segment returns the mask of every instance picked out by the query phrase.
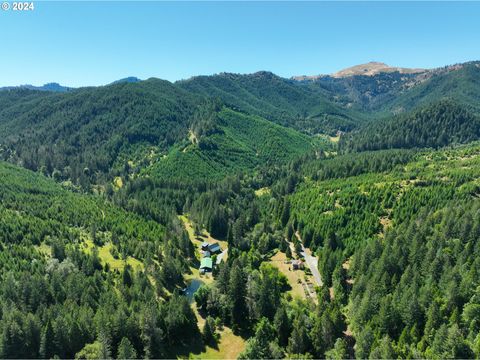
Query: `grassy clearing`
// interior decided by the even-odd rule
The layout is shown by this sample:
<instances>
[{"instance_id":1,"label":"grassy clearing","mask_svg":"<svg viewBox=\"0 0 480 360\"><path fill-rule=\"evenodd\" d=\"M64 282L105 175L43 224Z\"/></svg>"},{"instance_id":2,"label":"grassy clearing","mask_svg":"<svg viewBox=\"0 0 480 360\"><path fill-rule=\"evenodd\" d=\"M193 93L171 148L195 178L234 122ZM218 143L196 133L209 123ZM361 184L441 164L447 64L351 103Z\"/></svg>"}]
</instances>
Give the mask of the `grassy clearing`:
<instances>
[{"instance_id":1,"label":"grassy clearing","mask_svg":"<svg viewBox=\"0 0 480 360\"><path fill-rule=\"evenodd\" d=\"M198 259L202 258L201 257L200 249L203 242L210 242L208 243L218 242L223 250L227 249L228 245L227 241L217 239L211 236L209 232L202 228L200 235L195 235L194 225L192 221L188 217L188 215L180 215L179 218L183 223L191 241L194 245L195 249L195 253ZM226 261L228 254L224 255L223 260Z\"/></svg>"},{"instance_id":2,"label":"grassy clearing","mask_svg":"<svg viewBox=\"0 0 480 360\"><path fill-rule=\"evenodd\" d=\"M340 135L335 136L331 136L326 134L318 134L317 137L322 140L327 141L334 144L338 143L340 139Z\"/></svg>"},{"instance_id":3,"label":"grassy clearing","mask_svg":"<svg viewBox=\"0 0 480 360\"><path fill-rule=\"evenodd\" d=\"M199 269L192 267L190 267L191 272L190 274L186 274L184 277L187 282L193 279L198 279L202 281L207 285L212 284L214 280L212 275L211 273L201 274L200 275Z\"/></svg>"},{"instance_id":4,"label":"grassy clearing","mask_svg":"<svg viewBox=\"0 0 480 360\"><path fill-rule=\"evenodd\" d=\"M97 247L100 260L102 266L109 265L111 271L117 270L119 271L123 271L125 264L129 264L133 270L137 271L141 271L145 268L142 262L130 256L125 260L115 258L112 254L112 250L115 248L113 244L109 242L102 246L95 246L92 240L86 232L82 231L81 234L82 244L81 242L80 247L85 253L91 254L94 247ZM52 257L52 251L51 247L45 243L43 243L36 247L37 251L47 257Z\"/></svg>"},{"instance_id":5,"label":"grassy clearing","mask_svg":"<svg viewBox=\"0 0 480 360\"><path fill-rule=\"evenodd\" d=\"M217 333L220 335L216 347L207 346L200 350L190 353L189 358L192 359L236 359L241 352L245 349L246 341L240 336L234 334L231 328L224 326L221 330L217 328ZM197 319L198 325L201 331L202 330L206 320L199 314L195 304L192 306Z\"/></svg>"},{"instance_id":6,"label":"grassy clearing","mask_svg":"<svg viewBox=\"0 0 480 360\"><path fill-rule=\"evenodd\" d=\"M201 258L200 250L202 242L201 240L197 239L193 225L193 224L186 215L180 215L179 218L182 222L188 234L190 240L193 244L195 249L195 254L198 260Z\"/></svg>"},{"instance_id":7,"label":"grassy clearing","mask_svg":"<svg viewBox=\"0 0 480 360\"><path fill-rule=\"evenodd\" d=\"M269 187L264 187L262 188L261 188L257 190L255 190L255 194L257 197L261 197L261 196L270 194L271 191Z\"/></svg>"},{"instance_id":8,"label":"grassy clearing","mask_svg":"<svg viewBox=\"0 0 480 360\"><path fill-rule=\"evenodd\" d=\"M284 252L277 252L270 260L269 262L280 270L280 272L286 276L292 289L288 291L294 298L297 297L304 299L306 299L306 295L302 283L306 279L311 281L311 276L306 275L303 270L288 270L291 269L291 264L284 262L288 260Z\"/></svg>"},{"instance_id":9,"label":"grassy clearing","mask_svg":"<svg viewBox=\"0 0 480 360\"><path fill-rule=\"evenodd\" d=\"M217 332L220 334L220 339L217 344L217 348L209 347L208 345L204 351L198 354L190 354L190 358L195 359L237 359L240 353L244 350L246 342L243 338L234 334L230 328L225 327L220 331Z\"/></svg>"},{"instance_id":10,"label":"grassy clearing","mask_svg":"<svg viewBox=\"0 0 480 360\"><path fill-rule=\"evenodd\" d=\"M117 259L112 255L111 251L115 246L111 243L106 243L105 245L98 247L99 256L102 266L109 265L111 271L115 270L122 271L127 263L133 268L133 270L139 271L143 270L143 263L137 259L136 259L128 255L127 260ZM84 251L90 254L95 246L90 238L86 238L83 242L81 246Z\"/></svg>"},{"instance_id":11,"label":"grassy clearing","mask_svg":"<svg viewBox=\"0 0 480 360\"><path fill-rule=\"evenodd\" d=\"M189 237L191 241L195 244L198 242L197 238L196 238L194 229L193 224L190 220L187 215L179 215L179 219L181 220L184 225Z\"/></svg>"}]
</instances>

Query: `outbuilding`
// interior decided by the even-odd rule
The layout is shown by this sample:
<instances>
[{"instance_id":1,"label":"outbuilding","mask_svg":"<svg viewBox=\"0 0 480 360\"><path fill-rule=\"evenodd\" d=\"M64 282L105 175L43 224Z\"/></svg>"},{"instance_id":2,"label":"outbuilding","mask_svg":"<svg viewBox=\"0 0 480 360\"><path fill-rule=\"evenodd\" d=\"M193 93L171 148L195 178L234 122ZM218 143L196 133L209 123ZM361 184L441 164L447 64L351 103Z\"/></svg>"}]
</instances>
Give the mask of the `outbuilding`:
<instances>
[{"instance_id":1,"label":"outbuilding","mask_svg":"<svg viewBox=\"0 0 480 360\"><path fill-rule=\"evenodd\" d=\"M205 257L201 259L200 270L202 272L211 272L213 267L212 258L209 257Z\"/></svg>"},{"instance_id":2,"label":"outbuilding","mask_svg":"<svg viewBox=\"0 0 480 360\"><path fill-rule=\"evenodd\" d=\"M292 263L292 268L295 270L299 270L304 269L304 263L300 260L293 260Z\"/></svg>"},{"instance_id":3,"label":"outbuilding","mask_svg":"<svg viewBox=\"0 0 480 360\"><path fill-rule=\"evenodd\" d=\"M220 253L222 251L219 243L214 243L209 245L209 249L207 250L211 251L209 252L213 254Z\"/></svg>"}]
</instances>

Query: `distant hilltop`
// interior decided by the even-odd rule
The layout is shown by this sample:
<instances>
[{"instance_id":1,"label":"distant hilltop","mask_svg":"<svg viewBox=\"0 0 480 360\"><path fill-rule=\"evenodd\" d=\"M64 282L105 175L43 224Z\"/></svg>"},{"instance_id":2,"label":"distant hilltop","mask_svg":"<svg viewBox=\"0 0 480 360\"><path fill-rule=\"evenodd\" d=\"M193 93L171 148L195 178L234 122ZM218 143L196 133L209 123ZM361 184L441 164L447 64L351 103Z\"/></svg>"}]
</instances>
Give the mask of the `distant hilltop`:
<instances>
[{"instance_id":1,"label":"distant hilltop","mask_svg":"<svg viewBox=\"0 0 480 360\"><path fill-rule=\"evenodd\" d=\"M0 87L0 91L6 90L21 89L25 89L41 91L56 92L67 92L76 89L72 87L67 87L54 82L51 83L48 83L41 86L36 86L28 84L16 86L12 86ZM125 83L135 83L143 80L133 76L129 77L124 78L114 81L108 85L114 84Z\"/></svg>"},{"instance_id":2,"label":"distant hilltop","mask_svg":"<svg viewBox=\"0 0 480 360\"><path fill-rule=\"evenodd\" d=\"M380 74L391 74L396 73L404 75L402 79L407 81L405 86L409 87L424 81L435 75L446 73L460 69L468 65L472 65L480 67L480 61L472 61L428 69L418 68L409 68L390 66L382 62L371 61L367 63L346 68L331 74L305 75L291 76L290 80L306 82L320 80L341 82L353 76L361 76L374 77ZM240 73L222 72L212 75L195 75L188 79L178 80L172 83L186 83L194 81L200 81L216 77L226 78L234 81L239 78L260 79L279 79L282 78L269 71L256 71L258 72L244 74ZM78 88L63 86L55 82L40 86L28 85L10 86L0 87L0 91L5 90L24 89L53 92L69 92ZM112 82L105 85L110 85L126 83L137 83L145 80L133 76L129 76ZM103 85L93 85L89 87L105 86Z\"/></svg>"},{"instance_id":3,"label":"distant hilltop","mask_svg":"<svg viewBox=\"0 0 480 360\"><path fill-rule=\"evenodd\" d=\"M27 84L26 85L14 86L0 87L0 91L2 90L21 89L25 89L42 91L59 92L67 92L73 89L73 88L63 86L57 83L53 82L52 83L48 83L43 85L44 86L35 86Z\"/></svg>"},{"instance_id":4,"label":"distant hilltop","mask_svg":"<svg viewBox=\"0 0 480 360\"><path fill-rule=\"evenodd\" d=\"M380 73L387 73L398 72L404 74L413 74L422 73L428 70L424 69L416 68L411 68L393 67L381 62L369 62L369 63L357 65L344 69L332 74L328 75L319 75L307 76L305 75L292 77L292 79L300 81L309 80L314 80L322 77L329 76L335 78L341 78L360 75L368 76L372 76L376 75Z\"/></svg>"},{"instance_id":5,"label":"distant hilltop","mask_svg":"<svg viewBox=\"0 0 480 360\"><path fill-rule=\"evenodd\" d=\"M353 66L342 70L331 75L333 77L345 77L359 75L373 76L379 73L385 73L396 72L408 74L425 72L426 69L411 68L393 67L387 65L387 64L379 62L369 62L369 63Z\"/></svg>"},{"instance_id":6,"label":"distant hilltop","mask_svg":"<svg viewBox=\"0 0 480 360\"><path fill-rule=\"evenodd\" d=\"M133 76L132 76L117 80L111 83L111 84L126 83L134 83L139 82L142 80L138 78Z\"/></svg>"}]
</instances>

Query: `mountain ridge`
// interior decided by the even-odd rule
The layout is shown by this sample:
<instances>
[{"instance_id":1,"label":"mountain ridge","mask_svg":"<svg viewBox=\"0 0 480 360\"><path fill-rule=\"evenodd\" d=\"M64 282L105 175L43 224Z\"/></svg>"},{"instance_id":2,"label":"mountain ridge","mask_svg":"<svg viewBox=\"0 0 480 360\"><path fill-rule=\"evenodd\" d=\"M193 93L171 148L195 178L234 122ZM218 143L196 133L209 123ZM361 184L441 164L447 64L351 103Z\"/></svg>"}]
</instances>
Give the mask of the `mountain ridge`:
<instances>
[{"instance_id":1,"label":"mountain ridge","mask_svg":"<svg viewBox=\"0 0 480 360\"><path fill-rule=\"evenodd\" d=\"M298 81L315 80L324 77L342 78L354 76L373 76L382 73L388 73L397 72L401 74L412 74L423 73L428 71L428 69L416 68L408 68L402 67L390 66L382 62L371 61L367 63L362 64L354 65L350 67L342 69L334 73L328 74L312 75L308 75L292 76L291 79Z\"/></svg>"},{"instance_id":2,"label":"mountain ridge","mask_svg":"<svg viewBox=\"0 0 480 360\"><path fill-rule=\"evenodd\" d=\"M266 70L246 75L227 73L210 76L200 76L174 83L154 78L141 81L123 81L100 87L81 88L63 93L32 90L21 88L0 92L0 158L52 176L54 171L60 178L87 185L108 181L119 174L136 175L155 161L179 148L184 149L191 130L199 123L207 134L210 130L210 112L197 111L206 103L213 102L231 110L235 122L241 123L258 117L262 124L273 123L302 133L308 137L329 136L333 137L363 128L370 122L382 122L397 114L409 112L443 98L450 98L463 107L472 108L474 113L479 114L480 68L478 63L472 62L429 71L427 78L417 79L424 74L379 73L375 75L340 78L329 77L310 82L301 82L280 77ZM219 173L235 171L239 168L219 162L217 157L224 154L232 160L235 156L242 161L243 169L253 169L259 162L251 146L236 142L236 136L230 137L225 133L203 138L214 143L195 151L218 165ZM285 160L292 159L281 154L288 143L283 135L272 152ZM222 151L217 152L210 146L218 146ZM233 154L240 149L243 155ZM180 153L181 158L191 155Z\"/></svg>"},{"instance_id":3,"label":"mountain ridge","mask_svg":"<svg viewBox=\"0 0 480 360\"><path fill-rule=\"evenodd\" d=\"M17 89L24 89L41 91L54 92L67 92L72 90L75 88L63 86L58 83L54 82L50 82L45 84L41 86L36 86L28 84L21 85L17 86L12 86L0 87L0 91L12 90Z\"/></svg>"}]
</instances>

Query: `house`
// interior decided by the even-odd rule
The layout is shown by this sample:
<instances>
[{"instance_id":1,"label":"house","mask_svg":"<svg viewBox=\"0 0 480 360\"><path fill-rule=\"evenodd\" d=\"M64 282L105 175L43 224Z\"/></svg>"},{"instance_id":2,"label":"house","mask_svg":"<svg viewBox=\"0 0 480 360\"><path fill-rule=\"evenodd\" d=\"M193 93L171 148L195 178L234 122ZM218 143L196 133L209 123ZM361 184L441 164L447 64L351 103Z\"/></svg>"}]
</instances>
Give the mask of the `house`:
<instances>
[{"instance_id":1,"label":"house","mask_svg":"<svg viewBox=\"0 0 480 360\"><path fill-rule=\"evenodd\" d=\"M211 272L213 267L212 258L208 257L205 257L201 259L200 270L203 273L207 272Z\"/></svg>"},{"instance_id":2,"label":"house","mask_svg":"<svg viewBox=\"0 0 480 360\"><path fill-rule=\"evenodd\" d=\"M292 260L292 266L293 270L299 270L304 269L304 263L300 260Z\"/></svg>"},{"instance_id":3,"label":"house","mask_svg":"<svg viewBox=\"0 0 480 360\"><path fill-rule=\"evenodd\" d=\"M209 245L209 249L210 253L214 254L219 253L222 251L219 243L214 243Z\"/></svg>"},{"instance_id":4,"label":"house","mask_svg":"<svg viewBox=\"0 0 480 360\"><path fill-rule=\"evenodd\" d=\"M221 253L222 251L222 250L219 243L213 243L203 242L201 246L201 250L203 251L207 251L211 254Z\"/></svg>"}]
</instances>

